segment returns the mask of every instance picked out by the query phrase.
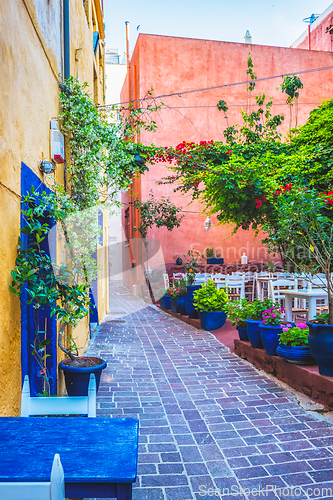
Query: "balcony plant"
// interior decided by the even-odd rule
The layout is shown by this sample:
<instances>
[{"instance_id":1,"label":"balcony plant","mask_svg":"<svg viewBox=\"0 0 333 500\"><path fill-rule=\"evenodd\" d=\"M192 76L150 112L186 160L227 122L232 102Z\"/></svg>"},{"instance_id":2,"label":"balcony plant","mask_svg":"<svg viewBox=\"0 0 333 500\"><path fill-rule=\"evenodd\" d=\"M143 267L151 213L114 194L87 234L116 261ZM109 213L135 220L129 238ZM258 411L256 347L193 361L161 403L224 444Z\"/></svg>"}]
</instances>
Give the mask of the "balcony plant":
<instances>
[{"instance_id":1,"label":"balcony plant","mask_svg":"<svg viewBox=\"0 0 333 500\"><path fill-rule=\"evenodd\" d=\"M227 305L229 300L225 289L217 289L213 280L209 280L202 285L200 289L194 292L194 297L193 301L194 307L198 310L200 319L203 327L207 330L214 330L223 326L225 322Z\"/></svg>"},{"instance_id":2,"label":"balcony plant","mask_svg":"<svg viewBox=\"0 0 333 500\"><path fill-rule=\"evenodd\" d=\"M193 295L194 291L199 289L201 285L195 285L195 277L199 270L199 263L203 257L198 250L190 249L183 257L183 262L186 272L186 285L187 289L186 308L186 312L190 318L198 318L198 314L194 306L193 301Z\"/></svg>"},{"instance_id":3,"label":"balcony plant","mask_svg":"<svg viewBox=\"0 0 333 500\"><path fill-rule=\"evenodd\" d=\"M282 325L282 331L279 336L279 344L275 352L283 359L291 363L306 365L316 363L310 351L308 340L309 329L305 323L300 323L296 326L292 326L292 324Z\"/></svg>"},{"instance_id":4,"label":"balcony plant","mask_svg":"<svg viewBox=\"0 0 333 500\"><path fill-rule=\"evenodd\" d=\"M262 339L261 341L259 326L263 318L263 312L269 308L274 306L274 302L270 299L260 300L258 297L254 302L249 304L248 311L248 318L245 320L247 333L249 339L252 347L259 348L263 348Z\"/></svg>"},{"instance_id":5,"label":"balcony plant","mask_svg":"<svg viewBox=\"0 0 333 500\"><path fill-rule=\"evenodd\" d=\"M245 320L249 317L249 308L250 304L246 298L243 299L240 299L236 301L229 302L226 306L227 316L231 321L233 326L236 326L239 336L240 340L247 341L249 340L246 330L246 324Z\"/></svg>"}]
</instances>

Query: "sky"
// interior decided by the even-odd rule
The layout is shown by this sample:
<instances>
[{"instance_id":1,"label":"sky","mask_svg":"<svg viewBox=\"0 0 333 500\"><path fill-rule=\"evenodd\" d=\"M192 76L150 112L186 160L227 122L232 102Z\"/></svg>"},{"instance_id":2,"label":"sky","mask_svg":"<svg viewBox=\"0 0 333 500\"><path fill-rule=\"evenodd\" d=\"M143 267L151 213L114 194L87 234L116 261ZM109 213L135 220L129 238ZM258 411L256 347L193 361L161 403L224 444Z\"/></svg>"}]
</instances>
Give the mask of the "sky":
<instances>
[{"instance_id":1,"label":"sky","mask_svg":"<svg viewBox=\"0 0 333 500\"><path fill-rule=\"evenodd\" d=\"M104 0L104 13L106 28L106 48L117 48L124 54L126 45L125 36L125 21L130 21L130 52L134 49L135 44L138 33L154 34L234 42L244 42L244 37L246 30L250 31L253 44L289 47L307 28L307 24L301 20L313 14L321 14L331 3L325 0L205 0L205 2L198 0Z\"/></svg>"}]
</instances>

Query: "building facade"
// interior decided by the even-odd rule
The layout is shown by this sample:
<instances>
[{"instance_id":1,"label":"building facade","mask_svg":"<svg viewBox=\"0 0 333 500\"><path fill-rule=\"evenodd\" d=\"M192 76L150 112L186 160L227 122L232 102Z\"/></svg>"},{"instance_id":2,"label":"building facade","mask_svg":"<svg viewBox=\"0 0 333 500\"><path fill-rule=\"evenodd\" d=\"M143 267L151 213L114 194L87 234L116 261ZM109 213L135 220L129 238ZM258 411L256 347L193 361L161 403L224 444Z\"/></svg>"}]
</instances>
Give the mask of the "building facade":
<instances>
[{"instance_id":1,"label":"building facade","mask_svg":"<svg viewBox=\"0 0 333 500\"><path fill-rule=\"evenodd\" d=\"M0 415L18 415L22 378L26 373L33 379L31 360L29 312L9 290L11 282L11 271L14 267L17 254L17 244L21 229L21 198L32 186L48 190L38 165L41 159L51 161L50 122L58 116L60 111L59 94L59 80L72 74L82 83L86 80L97 103L104 103L104 27L101 0L13 0L9 2L0 2L0 27L2 35L0 39L1 66L0 79L0 208L2 216L2 228L0 236L0 370ZM57 392L57 363L61 358L56 346L57 327L48 317L47 332L52 338L50 369L52 391ZM99 315L103 316L108 307L106 279L99 279L96 285ZM89 338L88 322L83 320L75 333L81 353ZM56 165L55 176L58 184L64 183L64 163ZM107 218L103 222L105 238L107 238ZM101 250L98 259L108 259ZM38 379L31 383L38 390Z\"/></svg>"},{"instance_id":2,"label":"building facade","mask_svg":"<svg viewBox=\"0 0 333 500\"><path fill-rule=\"evenodd\" d=\"M223 132L227 126L242 122L240 111L250 112L255 106L255 94L264 92L268 98L273 97L273 113L286 115L281 130L285 135L289 128L305 123L311 110L320 104L322 100L332 97L333 71L311 71L333 65L333 54L328 52L266 46L143 34L139 34L130 65L129 91L131 100L142 99L150 89L154 88L154 95L166 104L155 116L158 128L156 133L142 132L139 140L144 144L153 143L158 146L175 146L183 141L196 142L213 140L218 141L224 140ZM201 214L202 206L196 202L189 205L190 198L173 192L173 187L168 185L158 185L157 181L169 174L166 165L159 163L150 167L149 172L133 183L134 196L129 194L124 198L123 225L133 246L137 235L133 229L137 223L137 215L131 205L135 196L146 201L151 191L158 198L166 194L178 206L183 207L184 218L180 227L170 232L165 228L151 228L147 236L156 242L155 249L160 245L167 263L175 262L176 255L184 254L193 247L203 253L208 246L221 252L227 263L239 262L244 252L250 260L272 260L266 249L260 242L260 237L254 238L253 232L240 230L232 234L232 227L216 225L217 219L211 216L213 226L207 233L204 228L205 215ZM281 75L297 73L302 71L310 71L299 76L304 85L297 104L292 107L286 103L286 95L276 88L282 83ZM254 92L247 92L247 59L250 51L257 78L268 78L257 83ZM124 257L124 268L128 269L131 264L138 265L129 248ZM226 100L228 106L227 119L215 106L220 99ZM122 93L122 102L128 102L128 83L126 78ZM132 287L133 281L126 284Z\"/></svg>"}]
</instances>

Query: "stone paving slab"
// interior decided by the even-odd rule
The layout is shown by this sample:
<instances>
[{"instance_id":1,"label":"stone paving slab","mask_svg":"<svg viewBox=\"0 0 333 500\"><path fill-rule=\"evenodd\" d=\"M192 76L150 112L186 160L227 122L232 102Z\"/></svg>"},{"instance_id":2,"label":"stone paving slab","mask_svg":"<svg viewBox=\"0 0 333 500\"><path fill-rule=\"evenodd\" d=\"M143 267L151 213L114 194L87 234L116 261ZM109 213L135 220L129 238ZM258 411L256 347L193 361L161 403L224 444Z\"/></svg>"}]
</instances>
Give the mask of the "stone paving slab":
<instances>
[{"instance_id":1,"label":"stone paving slab","mask_svg":"<svg viewBox=\"0 0 333 500\"><path fill-rule=\"evenodd\" d=\"M139 417L140 425L138 479L134 486L133 500L184 500L218 498L243 500L257 497L272 498L317 498L333 499L333 424L323 416L302 410L293 395L244 360L233 354L211 334L188 325L127 293L125 288L114 284L110 290L112 309L122 312L109 318L102 325L86 353L100 355L109 365L103 372L97 400L98 404L97 417Z\"/></svg>"}]
</instances>

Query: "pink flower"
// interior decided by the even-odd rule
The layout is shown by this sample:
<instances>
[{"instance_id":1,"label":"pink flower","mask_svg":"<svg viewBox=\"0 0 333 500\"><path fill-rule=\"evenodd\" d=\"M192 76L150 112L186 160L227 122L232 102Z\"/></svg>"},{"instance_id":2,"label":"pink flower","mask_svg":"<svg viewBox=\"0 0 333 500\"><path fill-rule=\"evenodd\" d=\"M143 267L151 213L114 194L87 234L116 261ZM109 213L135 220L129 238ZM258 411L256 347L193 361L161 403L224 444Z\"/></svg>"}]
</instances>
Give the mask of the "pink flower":
<instances>
[{"instance_id":1,"label":"pink flower","mask_svg":"<svg viewBox=\"0 0 333 500\"><path fill-rule=\"evenodd\" d=\"M288 328L283 328L281 329L285 332L288 332Z\"/></svg>"},{"instance_id":2,"label":"pink flower","mask_svg":"<svg viewBox=\"0 0 333 500\"><path fill-rule=\"evenodd\" d=\"M287 324L288 329L289 328L292 328L292 325L291 324Z\"/></svg>"},{"instance_id":3,"label":"pink flower","mask_svg":"<svg viewBox=\"0 0 333 500\"><path fill-rule=\"evenodd\" d=\"M307 327L308 326L304 323L301 323L297 324L297 327L301 329L306 329Z\"/></svg>"}]
</instances>

